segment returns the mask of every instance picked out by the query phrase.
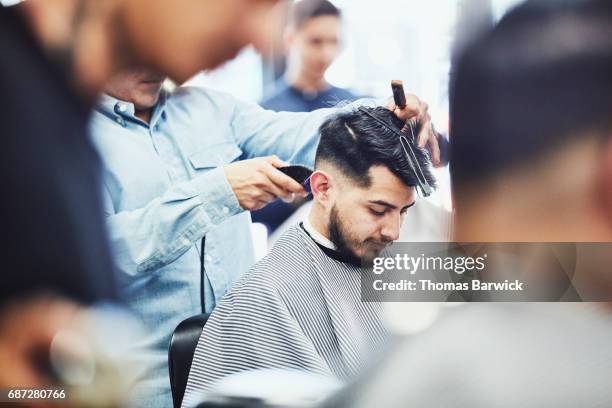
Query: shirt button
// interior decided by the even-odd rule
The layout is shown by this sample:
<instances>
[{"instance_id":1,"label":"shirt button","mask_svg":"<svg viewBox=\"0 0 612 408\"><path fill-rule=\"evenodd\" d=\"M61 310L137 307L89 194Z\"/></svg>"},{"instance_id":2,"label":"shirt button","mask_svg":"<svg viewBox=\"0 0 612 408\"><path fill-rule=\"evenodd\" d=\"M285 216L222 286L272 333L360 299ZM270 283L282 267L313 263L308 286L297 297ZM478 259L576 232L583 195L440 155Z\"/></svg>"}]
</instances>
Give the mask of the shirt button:
<instances>
[{"instance_id":1,"label":"shirt button","mask_svg":"<svg viewBox=\"0 0 612 408\"><path fill-rule=\"evenodd\" d=\"M127 110L127 106L124 104L119 104L118 109L118 110L122 112L126 112Z\"/></svg>"},{"instance_id":2,"label":"shirt button","mask_svg":"<svg viewBox=\"0 0 612 408\"><path fill-rule=\"evenodd\" d=\"M224 206L222 209L222 213L225 215L229 214L229 210L230 211L228 207Z\"/></svg>"},{"instance_id":3,"label":"shirt button","mask_svg":"<svg viewBox=\"0 0 612 408\"><path fill-rule=\"evenodd\" d=\"M211 261L212 263L212 257L210 255L206 255L205 257L206 261L210 263Z\"/></svg>"}]
</instances>

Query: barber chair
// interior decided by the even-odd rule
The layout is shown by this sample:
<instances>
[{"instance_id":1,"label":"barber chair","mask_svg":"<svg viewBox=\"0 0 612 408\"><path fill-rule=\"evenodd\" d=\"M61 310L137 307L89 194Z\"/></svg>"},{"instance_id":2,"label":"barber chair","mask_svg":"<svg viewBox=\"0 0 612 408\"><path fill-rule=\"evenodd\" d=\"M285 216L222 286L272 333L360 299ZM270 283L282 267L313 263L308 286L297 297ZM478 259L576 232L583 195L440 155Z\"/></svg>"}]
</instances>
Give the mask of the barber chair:
<instances>
[{"instance_id":1,"label":"barber chair","mask_svg":"<svg viewBox=\"0 0 612 408\"><path fill-rule=\"evenodd\" d=\"M205 324L211 314L200 314L189 318L181 322L175 329L170 342L168 354L169 371L171 388L174 408L180 408L185 391L192 362L196 347Z\"/></svg>"}]
</instances>

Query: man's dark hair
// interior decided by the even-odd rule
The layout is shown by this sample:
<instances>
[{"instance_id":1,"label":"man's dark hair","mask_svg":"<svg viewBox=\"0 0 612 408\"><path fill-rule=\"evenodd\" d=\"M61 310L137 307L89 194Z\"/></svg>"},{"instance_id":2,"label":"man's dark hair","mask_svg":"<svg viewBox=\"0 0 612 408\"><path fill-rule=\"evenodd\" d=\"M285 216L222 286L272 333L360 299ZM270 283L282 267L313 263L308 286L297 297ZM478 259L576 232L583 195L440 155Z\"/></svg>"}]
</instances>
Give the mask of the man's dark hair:
<instances>
[{"instance_id":1,"label":"man's dark hair","mask_svg":"<svg viewBox=\"0 0 612 408\"><path fill-rule=\"evenodd\" d=\"M612 0L530 0L509 12L497 25L472 44L458 60L451 92L451 173L453 185L471 185L476 180L482 180L483 175L495 176L507 169L535 158L564 145L585 130L594 130L603 136L609 131L612 117Z\"/></svg>"},{"instance_id":2,"label":"man's dark hair","mask_svg":"<svg viewBox=\"0 0 612 408\"><path fill-rule=\"evenodd\" d=\"M372 184L368 174L370 167L377 165L384 165L408 186L414 187L419 186L417 176L411 166L397 134L388 128L390 127L398 131L404 127L404 123L392 112L384 107L370 108L363 107L352 112L339 114L325 121L320 128L321 137L316 154L315 167L319 167L322 162L329 162L346 176L362 187L368 187ZM428 154L424 149L418 148L409 131L403 131L414 152L425 179L431 186L435 186L435 179L431 172L431 161ZM373 115L388 124L387 128L369 115ZM420 129L417 125L414 131L415 138Z\"/></svg>"},{"instance_id":3,"label":"man's dark hair","mask_svg":"<svg viewBox=\"0 0 612 408\"><path fill-rule=\"evenodd\" d=\"M332 16L340 18L341 14L340 10L330 2L326 0L302 0L294 5L291 15L291 23L294 28L298 29L307 21L316 17L325 16Z\"/></svg>"}]
</instances>

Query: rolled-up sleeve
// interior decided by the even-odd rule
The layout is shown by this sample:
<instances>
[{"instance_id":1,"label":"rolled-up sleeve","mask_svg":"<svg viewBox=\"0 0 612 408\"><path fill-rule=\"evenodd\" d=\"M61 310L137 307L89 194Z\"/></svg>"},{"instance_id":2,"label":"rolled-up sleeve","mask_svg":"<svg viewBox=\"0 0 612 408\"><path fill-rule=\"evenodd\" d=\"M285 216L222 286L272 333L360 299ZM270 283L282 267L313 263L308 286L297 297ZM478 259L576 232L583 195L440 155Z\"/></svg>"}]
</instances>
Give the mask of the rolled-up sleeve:
<instances>
[{"instance_id":1,"label":"rolled-up sleeve","mask_svg":"<svg viewBox=\"0 0 612 408\"><path fill-rule=\"evenodd\" d=\"M114 212L109 192L105 191L105 202L109 234L116 261L121 271L131 276L155 270L174 261L192 246L210 230L230 217L243 211L225 176L223 168L219 167L212 170L187 182L180 183L170 188L160 197L153 200L143 207L129 211Z\"/></svg>"}]
</instances>

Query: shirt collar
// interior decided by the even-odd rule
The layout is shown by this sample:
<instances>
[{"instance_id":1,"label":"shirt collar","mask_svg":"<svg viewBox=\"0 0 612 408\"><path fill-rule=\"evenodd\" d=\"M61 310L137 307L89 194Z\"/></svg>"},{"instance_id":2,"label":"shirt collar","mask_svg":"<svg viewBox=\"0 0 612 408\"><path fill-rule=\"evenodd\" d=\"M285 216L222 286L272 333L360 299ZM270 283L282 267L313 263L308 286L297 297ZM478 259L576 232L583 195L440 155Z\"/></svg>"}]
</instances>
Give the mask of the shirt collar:
<instances>
[{"instance_id":1,"label":"shirt collar","mask_svg":"<svg viewBox=\"0 0 612 408\"><path fill-rule=\"evenodd\" d=\"M120 100L107 94L102 94L98 101L98 108L112 115L133 116L135 111L134 105L132 103L123 101Z\"/></svg>"},{"instance_id":2,"label":"shirt collar","mask_svg":"<svg viewBox=\"0 0 612 408\"><path fill-rule=\"evenodd\" d=\"M114 118L128 119L142 122L135 115L135 108L134 103L123 101L107 94L102 94L98 100L97 109ZM166 90L162 89L158 102L153 109L150 126L154 126L162 115L163 115L168 95Z\"/></svg>"}]
</instances>

